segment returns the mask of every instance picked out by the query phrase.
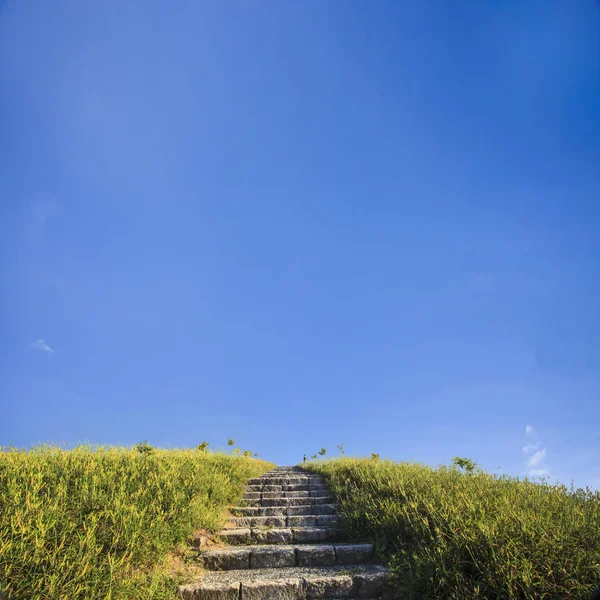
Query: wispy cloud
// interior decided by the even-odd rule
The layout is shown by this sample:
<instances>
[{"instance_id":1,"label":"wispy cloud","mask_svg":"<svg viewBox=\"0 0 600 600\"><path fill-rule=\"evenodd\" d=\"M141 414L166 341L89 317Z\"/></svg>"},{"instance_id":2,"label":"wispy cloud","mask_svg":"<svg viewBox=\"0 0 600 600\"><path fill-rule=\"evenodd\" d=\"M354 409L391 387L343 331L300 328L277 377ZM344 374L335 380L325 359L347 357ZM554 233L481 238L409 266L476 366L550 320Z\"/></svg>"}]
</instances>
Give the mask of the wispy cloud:
<instances>
[{"instance_id":1,"label":"wispy cloud","mask_svg":"<svg viewBox=\"0 0 600 600\"><path fill-rule=\"evenodd\" d=\"M522 451L526 454L527 454L538 449L540 445L540 443L539 442L535 442L527 445L523 447Z\"/></svg>"},{"instance_id":2,"label":"wispy cloud","mask_svg":"<svg viewBox=\"0 0 600 600\"><path fill-rule=\"evenodd\" d=\"M526 472L525 474L531 477L539 476L540 477L548 475L549 471L547 466L543 465L544 460L546 457L547 449L543 447L540 441L536 441L521 447L524 454L529 455L525 462ZM531 436L537 436L537 433L532 425L527 424L525 430L526 435Z\"/></svg>"},{"instance_id":3,"label":"wispy cloud","mask_svg":"<svg viewBox=\"0 0 600 600\"><path fill-rule=\"evenodd\" d=\"M32 348L36 350L45 352L54 353L54 350L48 345L44 339L38 339L37 341L32 344Z\"/></svg>"},{"instance_id":4,"label":"wispy cloud","mask_svg":"<svg viewBox=\"0 0 600 600\"><path fill-rule=\"evenodd\" d=\"M546 453L546 449L544 448L536 453L528 459L527 464L530 467L534 467L536 466L544 460Z\"/></svg>"},{"instance_id":5,"label":"wispy cloud","mask_svg":"<svg viewBox=\"0 0 600 600\"><path fill-rule=\"evenodd\" d=\"M533 468L529 470L528 474L531 476L540 476L540 477L548 475L549 472L547 468Z\"/></svg>"}]
</instances>

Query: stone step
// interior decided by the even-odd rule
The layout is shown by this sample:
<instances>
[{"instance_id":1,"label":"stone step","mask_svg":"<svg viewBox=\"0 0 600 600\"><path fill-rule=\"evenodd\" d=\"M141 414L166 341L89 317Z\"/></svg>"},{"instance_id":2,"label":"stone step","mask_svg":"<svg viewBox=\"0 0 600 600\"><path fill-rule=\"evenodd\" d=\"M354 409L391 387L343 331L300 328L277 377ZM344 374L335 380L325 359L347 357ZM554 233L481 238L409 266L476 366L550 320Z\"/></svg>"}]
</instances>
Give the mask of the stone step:
<instances>
[{"instance_id":1,"label":"stone step","mask_svg":"<svg viewBox=\"0 0 600 600\"><path fill-rule=\"evenodd\" d=\"M260 493L260 496L256 496L257 492L246 492L243 497L246 499L261 499L284 498L304 498L321 497L329 495L331 494L326 488L321 490L312 490L290 491L264 492Z\"/></svg>"},{"instance_id":2,"label":"stone step","mask_svg":"<svg viewBox=\"0 0 600 600\"><path fill-rule=\"evenodd\" d=\"M287 498L279 496L280 497L256 499L251 498L242 500L242 505L247 506L265 507L288 506L302 506L322 504L329 504L334 503L334 498L331 496L319 496L300 498Z\"/></svg>"},{"instance_id":3,"label":"stone step","mask_svg":"<svg viewBox=\"0 0 600 600\"><path fill-rule=\"evenodd\" d=\"M282 516L281 517L273 516L243 517L231 517L225 524L225 529L262 527L276 527L280 528L291 527L308 527L331 526L339 526L341 522L341 516L337 515Z\"/></svg>"},{"instance_id":4,"label":"stone step","mask_svg":"<svg viewBox=\"0 0 600 600\"><path fill-rule=\"evenodd\" d=\"M203 553L201 557L202 566L209 570L222 570L276 568L298 566L326 566L356 564L370 562L373 557L373 544L338 544L296 545L250 545L210 550Z\"/></svg>"},{"instance_id":5,"label":"stone step","mask_svg":"<svg viewBox=\"0 0 600 600\"><path fill-rule=\"evenodd\" d=\"M390 597L387 579L388 571L383 567L375 565L344 565L327 567L293 567L244 570L234 570L219 572L208 572L199 581L178 587L182 600L250 600L275 599L279 600L343 598L365 598Z\"/></svg>"},{"instance_id":6,"label":"stone step","mask_svg":"<svg viewBox=\"0 0 600 600\"><path fill-rule=\"evenodd\" d=\"M299 528L248 528L223 530L217 534L221 540L233 545L246 544L281 544L304 543L330 541L341 541L348 538L348 536L345 530L335 527L301 527Z\"/></svg>"},{"instance_id":7,"label":"stone step","mask_svg":"<svg viewBox=\"0 0 600 600\"><path fill-rule=\"evenodd\" d=\"M325 482L323 478L318 476L298 476L282 477L264 476L262 477L249 479L246 484L249 486L282 485L314 484L324 484Z\"/></svg>"},{"instance_id":8,"label":"stone step","mask_svg":"<svg viewBox=\"0 0 600 600\"><path fill-rule=\"evenodd\" d=\"M256 506L234 507L230 509L232 514L239 517L248 516L299 516L322 515L327 515L338 514L334 504L315 504L317 505L303 504L305 505L268 507Z\"/></svg>"},{"instance_id":9,"label":"stone step","mask_svg":"<svg viewBox=\"0 0 600 600\"><path fill-rule=\"evenodd\" d=\"M326 493L329 488L325 485L314 485L266 485L259 489L255 489L259 486L248 486L245 491L245 493L255 494L260 493L275 492L279 494L282 492L318 492Z\"/></svg>"}]
</instances>

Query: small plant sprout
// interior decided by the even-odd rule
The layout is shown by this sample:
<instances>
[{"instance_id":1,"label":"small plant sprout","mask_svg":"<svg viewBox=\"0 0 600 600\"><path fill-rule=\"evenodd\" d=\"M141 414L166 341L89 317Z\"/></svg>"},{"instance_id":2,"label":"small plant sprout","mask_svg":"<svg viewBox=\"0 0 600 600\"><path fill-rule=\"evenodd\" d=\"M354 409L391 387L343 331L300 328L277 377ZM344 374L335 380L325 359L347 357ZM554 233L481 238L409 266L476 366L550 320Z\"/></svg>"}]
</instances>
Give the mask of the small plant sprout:
<instances>
[{"instance_id":1,"label":"small plant sprout","mask_svg":"<svg viewBox=\"0 0 600 600\"><path fill-rule=\"evenodd\" d=\"M235 441L231 438L228 438L227 443L228 446L233 446L235 445Z\"/></svg>"},{"instance_id":2,"label":"small plant sprout","mask_svg":"<svg viewBox=\"0 0 600 600\"><path fill-rule=\"evenodd\" d=\"M337 446L337 447L341 455L344 455L344 444L342 443Z\"/></svg>"},{"instance_id":3,"label":"small plant sprout","mask_svg":"<svg viewBox=\"0 0 600 600\"><path fill-rule=\"evenodd\" d=\"M141 442L135 446L135 448L138 452L144 456L148 456L154 452L154 448L149 444L148 445L147 440Z\"/></svg>"},{"instance_id":4,"label":"small plant sprout","mask_svg":"<svg viewBox=\"0 0 600 600\"><path fill-rule=\"evenodd\" d=\"M380 460L380 455L376 453L372 453L371 456L371 460L376 461Z\"/></svg>"},{"instance_id":5,"label":"small plant sprout","mask_svg":"<svg viewBox=\"0 0 600 600\"><path fill-rule=\"evenodd\" d=\"M196 449L202 452L207 452L207 451L209 444L207 441L204 441L202 442L196 446Z\"/></svg>"},{"instance_id":6,"label":"small plant sprout","mask_svg":"<svg viewBox=\"0 0 600 600\"><path fill-rule=\"evenodd\" d=\"M452 465L459 467L465 470L469 474L473 473L475 468L477 465L475 462L468 458L458 457L459 456L452 458Z\"/></svg>"},{"instance_id":7,"label":"small plant sprout","mask_svg":"<svg viewBox=\"0 0 600 600\"><path fill-rule=\"evenodd\" d=\"M318 453L319 455L323 456L325 455L327 451L325 447L322 447Z\"/></svg>"},{"instance_id":8,"label":"small plant sprout","mask_svg":"<svg viewBox=\"0 0 600 600\"><path fill-rule=\"evenodd\" d=\"M317 454L313 454L311 457L311 459L315 459L317 458Z\"/></svg>"},{"instance_id":9,"label":"small plant sprout","mask_svg":"<svg viewBox=\"0 0 600 600\"><path fill-rule=\"evenodd\" d=\"M250 457L252 456L252 452L249 450L247 450L243 452L243 456L246 457Z\"/></svg>"}]
</instances>

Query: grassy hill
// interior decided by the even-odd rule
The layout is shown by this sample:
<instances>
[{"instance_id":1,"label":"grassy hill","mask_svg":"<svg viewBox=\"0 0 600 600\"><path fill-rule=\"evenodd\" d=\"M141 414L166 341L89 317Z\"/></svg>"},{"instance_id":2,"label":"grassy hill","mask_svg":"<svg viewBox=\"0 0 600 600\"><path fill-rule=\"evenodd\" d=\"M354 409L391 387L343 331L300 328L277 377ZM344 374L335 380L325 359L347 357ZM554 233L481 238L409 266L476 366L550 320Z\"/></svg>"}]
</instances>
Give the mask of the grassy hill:
<instances>
[{"instance_id":1,"label":"grassy hill","mask_svg":"<svg viewBox=\"0 0 600 600\"><path fill-rule=\"evenodd\" d=\"M49 445L28 451L4 449L0 456L0 588L8 591L12 600L144 599L173 600L177 597L177 582L170 565L174 550L183 547L197 530L218 531L224 522L227 507L239 503L247 479L268 471L275 465L246 456L191 450L159 450L143 444L131 449L81 447L66 451ZM434 469L422 465L384 461L375 456L371 459L347 458L310 462L302 466L325 477L355 538L374 540L380 558L392 567L394 589L405 599L588 599L593 588L600 582L600 496L589 491L574 493L567 488L445 467Z\"/></svg>"},{"instance_id":2,"label":"grassy hill","mask_svg":"<svg viewBox=\"0 0 600 600\"><path fill-rule=\"evenodd\" d=\"M339 512L347 517L351 531L360 539L374 539L380 557L386 560L392 569L394 588L401 598L506 599L588 600L594 587L600 584L600 497L591 491L571 493L565 487L534 483L504 476L496 477L480 471L462 472L455 468L442 467L435 469L420 465L371 459L339 459L306 463L304 467L325 477L339 502Z\"/></svg>"},{"instance_id":3,"label":"grassy hill","mask_svg":"<svg viewBox=\"0 0 600 600\"><path fill-rule=\"evenodd\" d=\"M59 448L46 446L27 451L5 449L0 455L0 589L7 592L12 600L143 599L176 598L176 584L168 575L166 561L168 554L199 528L211 531L219 529L224 521L225 509L240 500L247 479L262 474L275 465L240 455L211 453L200 450L155 450L144 443L133 449L81 447L66 451Z\"/></svg>"}]
</instances>

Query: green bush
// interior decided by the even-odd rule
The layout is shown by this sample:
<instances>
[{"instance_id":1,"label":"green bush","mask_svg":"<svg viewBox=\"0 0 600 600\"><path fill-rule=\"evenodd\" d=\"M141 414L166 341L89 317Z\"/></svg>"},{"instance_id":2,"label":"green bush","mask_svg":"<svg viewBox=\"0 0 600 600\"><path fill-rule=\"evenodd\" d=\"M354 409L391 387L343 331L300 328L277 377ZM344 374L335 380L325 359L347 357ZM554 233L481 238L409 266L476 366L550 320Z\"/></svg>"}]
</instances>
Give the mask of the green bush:
<instances>
[{"instance_id":1,"label":"green bush","mask_svg":"<svg viewBox=\"0 0 600 600\"><path fill-rule=\"evenodd\" d=\"M152 573L152 568L196 529L218 530L224 522L224 509L240 500L247 479L269 470L273 465L256 459L188 450L160 450L143 443L131 449L79 447L67 452L58 447L42 446L25 452L10 448L0 452L0 590L6 591L12 600L143 599L176 598L176 586L161 572Z\"/></svg>"},{"instance_id":2,"label":"green bush","mask_svg":"<svg viewBox=\"0 0 600 600\"><path fill-rule=\"evenodd\" d=\"M387 561L391 569L393 586L399 597L409 599L543 599L548 600L587 599L600 580L600 545L597 540L600 527L600 497L590 490L573 494L566 487L535 483L506 476L498 477L480 471L473 473L470 463L463 463L468 473L462 473L455 467L434 469L421 465L378 460L343 458L306 464L305 469L324 475L338 501L341 514L347 516L349 530L358 539L372 539L375 543L379 557Z\"/></svg>"}]
</instances>

